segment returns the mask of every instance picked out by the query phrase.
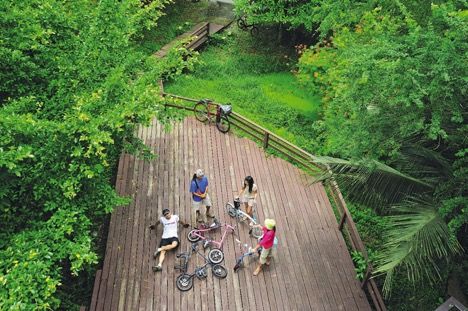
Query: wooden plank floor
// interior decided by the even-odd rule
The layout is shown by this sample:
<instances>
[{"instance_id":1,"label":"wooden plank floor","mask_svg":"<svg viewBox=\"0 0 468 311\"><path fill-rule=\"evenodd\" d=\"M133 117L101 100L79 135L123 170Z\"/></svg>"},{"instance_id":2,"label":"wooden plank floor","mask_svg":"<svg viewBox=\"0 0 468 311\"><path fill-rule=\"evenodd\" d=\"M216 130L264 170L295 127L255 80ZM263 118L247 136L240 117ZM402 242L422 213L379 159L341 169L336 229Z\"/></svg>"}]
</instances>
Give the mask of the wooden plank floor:
<instances>
[{"instance_id":1,"label":"wooden plank floor","mask_svg":"<svg viewBox=\"0 0 468 311\"><path fill-rule=\"evenodd\" d=\"M311 185L306 176L294 166L281 159L269 157L252 141L229 134L222 134L213 126L204 125L190 117L173 126L171 131L165 131L155 120L150 128L143 127L139 129L139 137L158 154L158 159L151 161L139 160L127 154L122 155L119 166L116 188L121 195L133 197L132 203L118 208L112 213L105 259L102 272L98 273L90 310L323 310L371 310L355 276L354 269L324 189L322 185ZM151 267L155 262L151 256L160 241L162 227L152 231L147 227L156 221L165 207L170 208L184 220L190 221L191 196L188 189L191 177L197 168L203 168L210 182L210 193L216 215L221 222L235 223L224 210L225 203L231 200L238 190L245 176L252 175L259 189L258 214L260 219L275 218L277 222L278 249L272 264L256 277L252 275L256 262L252 259L235 274L232 269L240 250L233 237L229 235L224 245L225 259L224 264L229 271L227 279L219 280L209 275L206 280L194 279L194 288L187 292L180 292L175 285L175 279L179 272L172 269L176 262L174 252L167 254L162 272L153 273ZM256 243L248 235L246 224L239 224L238 238L249 245ZM180 229L181 245L177 251L187 250L189 243L186 238L189 229ZM189 268L190 272L204 260L198 256L192 256ZM213 235L218 237L222 234L218 232Z\"/></svg>"}]
</instances>

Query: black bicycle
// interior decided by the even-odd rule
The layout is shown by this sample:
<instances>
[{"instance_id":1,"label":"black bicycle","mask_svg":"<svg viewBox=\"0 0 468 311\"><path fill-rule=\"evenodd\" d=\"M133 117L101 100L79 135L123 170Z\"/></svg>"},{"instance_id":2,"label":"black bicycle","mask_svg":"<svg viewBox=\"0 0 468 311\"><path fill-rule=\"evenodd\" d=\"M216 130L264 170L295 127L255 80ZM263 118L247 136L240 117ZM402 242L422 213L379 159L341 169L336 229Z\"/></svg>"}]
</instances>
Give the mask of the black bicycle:
<instances>
[{"instance_id":1,"label":"black bicycle","mask_svg":"<svg viewBox=\"0 0 468 311\"><path fill-rule=\"evenodd\" d=\"M230 122L228 117L232 112L232 105L219 105L215 103L209 99L202 99L195 104L194 108L194 112L196 119L202 122L209 121L210 123L215 120L218 130L223 133L227 133L230 129Z\"/></svg>"},{"instance_id":2,"label":"black bicycle","mask_svg":"<svg viewBox=\"0 0 468 311\"><path fill-rule=\"evenodd\" d=\"M255 25L256 24L250 24L247 22L247 18L244 14L244 16L242 16L237 19L237 24L240 29L244 31L250 30L250 34L253 36L258 36L259 32L258 26L257 28Z\"/></svg>"},{"instance_id":3,"label":"black bicycle","mask_svg":"<svg viewBox=\"0 0 468 311\"><path fill-rule=\"evenodd\" d=\"M187 273L187 268L188 258L190 257L190 253L183 253L179 254L178 258L182 258L182 263L174 268L181 270L183 273L176 278L176 284L177 288L181 291L186 291L190 290L193 286L193 278L196 277L201 280L201 279L205 279L208 275L207 271L210 266L212 271L212 272L215 277L222 279L227 277L227 269L223 266L219 264L215 264L208 259L205 255L198 251L198 243L192 243L192 253L195 252L199 255L205 260L205 264L201 266L196 267L193 273Z\"/></svg>"}]
</instances>

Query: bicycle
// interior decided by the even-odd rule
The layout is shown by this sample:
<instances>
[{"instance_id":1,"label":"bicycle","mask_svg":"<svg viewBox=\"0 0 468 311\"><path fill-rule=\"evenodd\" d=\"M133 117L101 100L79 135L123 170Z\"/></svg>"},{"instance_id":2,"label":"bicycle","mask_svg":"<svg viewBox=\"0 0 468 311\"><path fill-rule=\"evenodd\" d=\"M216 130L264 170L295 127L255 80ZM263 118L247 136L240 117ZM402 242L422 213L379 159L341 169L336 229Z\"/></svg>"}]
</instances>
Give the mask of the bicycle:
<instances>
[{"instance_id":1,"label":"bicycle","mask_svg":"<svg viewBox=\"0 0 468 311\"><path fill-rule=\"evenodd\" d=\"M255 255L256 253L259 257L260 255L262 250L261 246L256 252L253 252L251 247L247 247L249 246L246 244L242 244L242 242L240 240L236 239L234 240L239 244L242 251L243 251L242 255L237 258L236 263L233 269L235 273L236 272L240 269L243 264L244 259L247 257L251 257Z\"/></svg>"},{"instance_id":2,"label":"bicycle","mask_svg":"<svg viewBox=\"0 0 468 311\"><path fill-rule=\"evenodd\" d=\"M250 27L250 34L253 36L257 36L259 33L259 29L254 25L256 24L248 24L247 19L248 18L244 15L237 19L237 24L240 29L244 31L247 31Z\"/></svg>"},{"instance_id":3,"label":"bicycle","mask_svg":"<svg viewBox=\"0 0 468 311\"><path fill-rule=\"evenodd\" d=\"M216 246L215 248L211 248L210 253L209 251L208 257L210 261L216 264L222 262L224 259L224 254L221 249L222 249L224 241L228 233L234 232L235 227L228 224L218 224L217 226L204 229L193 229L187 234L187 238L190 242L195 243L201 240L204 240L203 246L206 248L208 246ZM212 230L220 227L224 227L225 229L222 236L221 240L219 241L212 240L204 236L205 233Z\"/></svg>"},{"instance_id":4,"label":"bicycle","mask_svg":"<svg viewBox=\"0 0 468 311\"><path fill-rule=\"evenodd\" d=\"M196 119L202 122L209 120L210 124L215 119L216 126L219 131L223 133L227 133L230 129L230 122L228 117L232 112L232 105L219 105L215 103L209 99L202 99L195 104L194 108L194 112Z\"/></svg>"},{"instance_id":5,"label":"bicycle","mask_svg":"<svg viewBox=\"0 0 468 311\"><path fill-rule=\"evenodd\" d=\"M258 223L256 217L252 217L243 211L242 211L240 207L241 203L239 198L235 198L231 204L231 202L227 202L225 206L228 213L231 217L236 218L238 222L244 221L248 221L250 229L249 230L249 234L258 239L259 238L263 235L263 231L261 227L256 226Z\"/></svg>"},{"instance_id":6,"label":"bicycle","mask_svg":"<svg viewBox=\"0 0 468 311\"><path fill-rule=\"evenodd\" d=\"M186 291L190 290L193 286L193 278L196 277L201 280L206 278L208 276L207 271L207 267L210 266L213 274L216 277L222 279L227 277L227 270L223 265L213 263L209 258L199 252L197 247L198 243L194 243L192 246L192 253L195 252L199 255L205 260L205 264L201 266L196 267L193 273L189 274L187 272L187 263L191 253L181 253L179 257L183 258L184 262L179 266L173 267L182 271L182 273L176 279L176 285L178 289L182 291Z\"/></svg>"}]
</instances>

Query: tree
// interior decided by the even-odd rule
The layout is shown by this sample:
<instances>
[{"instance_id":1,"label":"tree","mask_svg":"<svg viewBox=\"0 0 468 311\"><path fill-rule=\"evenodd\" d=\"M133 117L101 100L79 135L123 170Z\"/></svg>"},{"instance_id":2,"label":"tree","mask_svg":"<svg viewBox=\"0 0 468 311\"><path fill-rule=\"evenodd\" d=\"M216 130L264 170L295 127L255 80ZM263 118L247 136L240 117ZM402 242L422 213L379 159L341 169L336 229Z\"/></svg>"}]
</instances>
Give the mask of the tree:
<instances>
[{"instance_id":1,"label":"tree","mask_svg":"<svg viewBox=\"0 0 468 311\"><path fill-rule=\"evenodd\" d=\"M164 61L141 53L134 43L145 28L155 26L167 1L163 0L144 5L138 0L102 1L81 0L77 1L34 0L30 1L0 1L0 78L2 82L0 86L0 309L23 310L46 310L59 308L60 302L56 295L63 278L76 274L97 262L93 235L100 220L116 206L128 202L125 198L119 198L110 182L116 162L123 147L143 152L142 145L134 136L136 124L148 124L153 117L166 118L164 110L160 102L158 81L159 77L180 73L182 68L192 63L185 49L177 49Z\"/></svg>"},{"instance_id":2,"label":"tree","mask_svg":"<svg viewBox=\"0 0 468 311\"><path fill-rule=\"evenodd\" d=\"M333 159L322 160L337 170L337 179L352 199L364 202L392 220L393 227L388 236L388 241L379 257L376 273L386 273L385 289L388 294L394 272L399 269L405 270L411 281L437 277L437 268L445 258L450 261L462 248L457 242L467 225L466 169L467 133L465 99L467 66L466 51L468 47L464 35L467 31L466 8L461 1L448 1L417 11L415 7L396 0L393 10L378 6L363 13L358 23L345 25L335 30L331 44L317 46L304 51L299 62L299 79L312 90L324 94L323 119L316 124L320 131L321 153L349 159L365 159L348 161Z\"/></svg>"},{"instance_id":3,"label":"tree","mask_svg":"<svg viewBox=\"0 0 468 311\"><path fill-rule=\"evenodd\" d=\"M389 294L394 276L398 270L406 272L410 281L414 283L423 280L437 281L440 262L447 262L463 250L457 239L457 234L468 221L467 199L461 188L453 189L449 195L440 193L440 186L451 182L458 177L447 173L447 163L436 154L420 146L413 146L395 163L406 163L405 169L412 173L402 172L377 161L369 159L358 161L351 161L327 157L316 157L316 162L327 166L332 169L323 174L318 181L334 178L347 194L349 199L373 207L381 214L386 215L390 221L386 242L376 257L374 275L385 274L384 293ZM465 176L457 182L467 182Z\"/></svg>"}]
</instances>

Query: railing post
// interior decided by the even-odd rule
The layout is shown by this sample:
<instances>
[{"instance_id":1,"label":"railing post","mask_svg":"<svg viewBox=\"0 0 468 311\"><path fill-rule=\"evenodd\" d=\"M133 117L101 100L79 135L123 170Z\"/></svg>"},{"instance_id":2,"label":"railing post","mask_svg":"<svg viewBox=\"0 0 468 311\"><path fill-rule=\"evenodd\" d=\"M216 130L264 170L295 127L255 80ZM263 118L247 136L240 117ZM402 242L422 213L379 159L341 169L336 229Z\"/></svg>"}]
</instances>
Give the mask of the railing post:
<instances>
[{"instance_id":1,"label":"railing post","mask_svg":"<svg viewBox=\"0 0 468 311\"><path fill-rule=\"evenodd\" d=\"M344 213L343 214L341 217L341 219L339 225L339 230L342 231L343 227L347 217L347 215L348 214Z\"/></svg>"},{"instance_id":2,"label":"railing post","mask_svg":"<svg viewBox=\"0 0 468 311\"><path fill-rule=\"evenodd\" d=\"M269 132L265 132L264 134L263 145L264 149L267 149L268 148L269 140L269 136L270 136Z\"/></svg>"},{"instance_id":3,"label":"railing post","mask_svg":"<svg viewBox=\"0 0 468 311\"><path fill-rule=\"evenodd\" d=\"M365 286L366 286L369 279L371 275L371 270L368 264L362 283L361 281L361 287L363 290Z\"/></svg>"}]
</instances>

